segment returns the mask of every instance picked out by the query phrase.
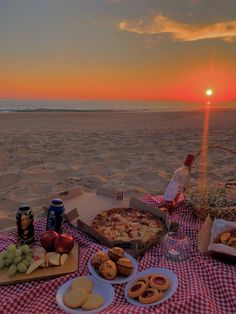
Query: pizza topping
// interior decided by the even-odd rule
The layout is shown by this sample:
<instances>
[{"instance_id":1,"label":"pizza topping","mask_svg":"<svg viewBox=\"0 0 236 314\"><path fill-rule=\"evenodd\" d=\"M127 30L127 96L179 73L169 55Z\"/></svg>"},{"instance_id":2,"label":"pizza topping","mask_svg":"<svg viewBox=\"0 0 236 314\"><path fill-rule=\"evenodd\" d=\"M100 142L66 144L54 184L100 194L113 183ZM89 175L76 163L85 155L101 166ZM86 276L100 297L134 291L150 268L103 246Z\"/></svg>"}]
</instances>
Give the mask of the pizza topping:
<instances>
[{"instance_id":1,"label":"pizza topping","mask_svg":"<svg viewBox=\"0 0 236 314\"><path fill-rule=\"evenodd\" d=\"M102 234L107 238L112 241L117 240L125 241L134 240L140 240L145 244L158 238L163 234L164 228L163 224L157 217L150 213L139 209L127 208L114 208L112 209L103 211L97 215L94 219L92 223L92 228L98 232Z\"/></svg>"}]
</instances>

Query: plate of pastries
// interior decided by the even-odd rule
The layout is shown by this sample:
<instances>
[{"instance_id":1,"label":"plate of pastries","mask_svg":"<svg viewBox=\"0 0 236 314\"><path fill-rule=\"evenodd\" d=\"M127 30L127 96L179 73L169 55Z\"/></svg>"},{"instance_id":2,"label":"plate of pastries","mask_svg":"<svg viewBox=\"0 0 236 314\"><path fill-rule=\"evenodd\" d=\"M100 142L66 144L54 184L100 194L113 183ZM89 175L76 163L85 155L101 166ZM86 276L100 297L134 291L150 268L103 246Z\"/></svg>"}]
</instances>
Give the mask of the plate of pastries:
<instances>
[{"instance_id":1,"label":"plate of pastries","mask_svg":"<svg viewBox=\"0 0 236 314\"><path fill-rule=\"evenodd\" d=\"M147 307L160 304L171 298L176 291L178 286L178 281L177 277L171 270L163 268L151 268L142 271L136 275L134 279L127 283L124 291L125 297L129 303L134 304L132 305Z\"/></svg>"},{"instance_id":2,"label":"plate of pastries","mask_svg":"<svg viewBox=\"0 0 236 314\"><path fill-rule=\"evenodd\" d=\"M100 312L106 308L112 303L114 296L114 290L111 284L101 282L97 280L91 276L81 276L69 280L64 283L58 290L56 296L56 301L60 308L68 313L75 314L84 313L88 314Z\"/></svg>"},{"instance_id":3,"label":"plate of pastries","mask_svg":"<svg viewBox=\"0 0 236 314\"><path fill-rule=\"evenodd\" d=\"M95 278L104 282L114 284L118 284L125 283L131 280L137 275L138 265L135 259L121 248L119 247L114 247L109 249L105 249L97 252L91 257L88 263L88 267L90 272Z\"/></svg>"}]
</instances>

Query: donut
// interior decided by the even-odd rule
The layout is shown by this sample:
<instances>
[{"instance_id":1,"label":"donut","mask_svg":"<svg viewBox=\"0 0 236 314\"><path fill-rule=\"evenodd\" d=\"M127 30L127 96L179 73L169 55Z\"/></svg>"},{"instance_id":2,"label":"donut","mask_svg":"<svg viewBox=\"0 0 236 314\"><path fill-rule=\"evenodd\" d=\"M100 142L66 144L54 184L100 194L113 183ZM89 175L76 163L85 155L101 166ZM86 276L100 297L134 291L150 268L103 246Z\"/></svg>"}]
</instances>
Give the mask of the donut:
<instances>
[{"instance_id":1,"label":"donut","mask_svg":"<svg viewBox=\"0 0 236 314\"><path fill-rule=\"evenodd\" d=\"M161 296L160 292L156 289L152 288L148 288L140 295L139 295L138 299L140 303L145 304L149 304L157 301L161 299L162 296Z\"/></svg>"},{"instance_id":2,"label":"donut","mask_svg":"<svg viewBox=\"0 0 236 314\"><path fill-rule=\"evenodd\" d=\"M142 294L146 289L147 288L145 283L143 282L145 281L136 281L130 288L128 291L128 296L132 298L136 298Z\"/></svg>"},{"instance_id":3,"label":"donut","mask_svg":"<svg viewBox=\"0 0 236 314\"><path fill-rule=\"evenodd\" d=\"M149 283L151 287L159 290L167 290L169 288L170 284L169 280L168 279L168 278L163 275L157 274L153 275L152 275L149 280Z\"/></svg>"}]
</instances>

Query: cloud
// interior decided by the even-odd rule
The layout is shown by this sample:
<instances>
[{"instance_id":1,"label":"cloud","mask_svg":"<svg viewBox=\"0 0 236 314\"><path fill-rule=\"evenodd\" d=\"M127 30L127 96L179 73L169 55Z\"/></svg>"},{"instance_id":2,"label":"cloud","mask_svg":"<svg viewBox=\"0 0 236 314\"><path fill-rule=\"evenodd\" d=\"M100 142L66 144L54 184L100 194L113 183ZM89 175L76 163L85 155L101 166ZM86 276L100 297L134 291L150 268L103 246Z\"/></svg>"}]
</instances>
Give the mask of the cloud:
<instances>
[{"instance_id":1,"label":"cloud","mask_svg":"<svg viewBox=\"0 0 236 314\"><path fill-rule=\"evenodd\" d=\"M153 39L151 38L146 38L144 41L146 47L151 48L156 46L159 45L160 41L160 39L158 38Z\"/></svg>"},{"instance_id":2,"label":"cloud","mask_svg":"<svg viewBox=\"0 0 236 314\"><path fill-rule=\"evenodd\" d=\"M174 40L179 41L196 41L206 39L221 39L228 43L233 43L236 39L236 20L226 21L210 24L205 25L197 24L193 24L181 23L171 19L163 15L160 14L153 17L151 21L149 21L142 19L138 21L132 21L124 20L119 23L118 28L123 31L126 31L141 34L151 35L162 34L166 33L171 35Z\"/></svg>"}]
</instances>

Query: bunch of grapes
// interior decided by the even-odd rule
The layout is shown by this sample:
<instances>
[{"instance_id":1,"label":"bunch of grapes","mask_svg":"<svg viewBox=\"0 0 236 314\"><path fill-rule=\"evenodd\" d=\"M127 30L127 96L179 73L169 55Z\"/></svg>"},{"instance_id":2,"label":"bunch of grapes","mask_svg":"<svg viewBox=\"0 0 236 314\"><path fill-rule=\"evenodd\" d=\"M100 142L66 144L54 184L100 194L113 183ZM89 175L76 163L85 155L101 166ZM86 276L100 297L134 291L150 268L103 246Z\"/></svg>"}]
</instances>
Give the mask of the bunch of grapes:
<instances>
[{"instance_id":1,"label":"bunch of grapes","mask_svg":"<svg viewBox=\"0 0 236 314\"><path fill-rule=\"evenodd\" d=\"M25 244L19 247L18 247L14 244L10 244L5 251L2 252L0 258L0 270L4 268L5 267L9 267L8 270L8 275L10 276L14 276L17 272L22 273L26 273L27 270L30 265L31 261L32 261L33 255L32 251L29 246Z\"/></svg>"}]
</instances>

